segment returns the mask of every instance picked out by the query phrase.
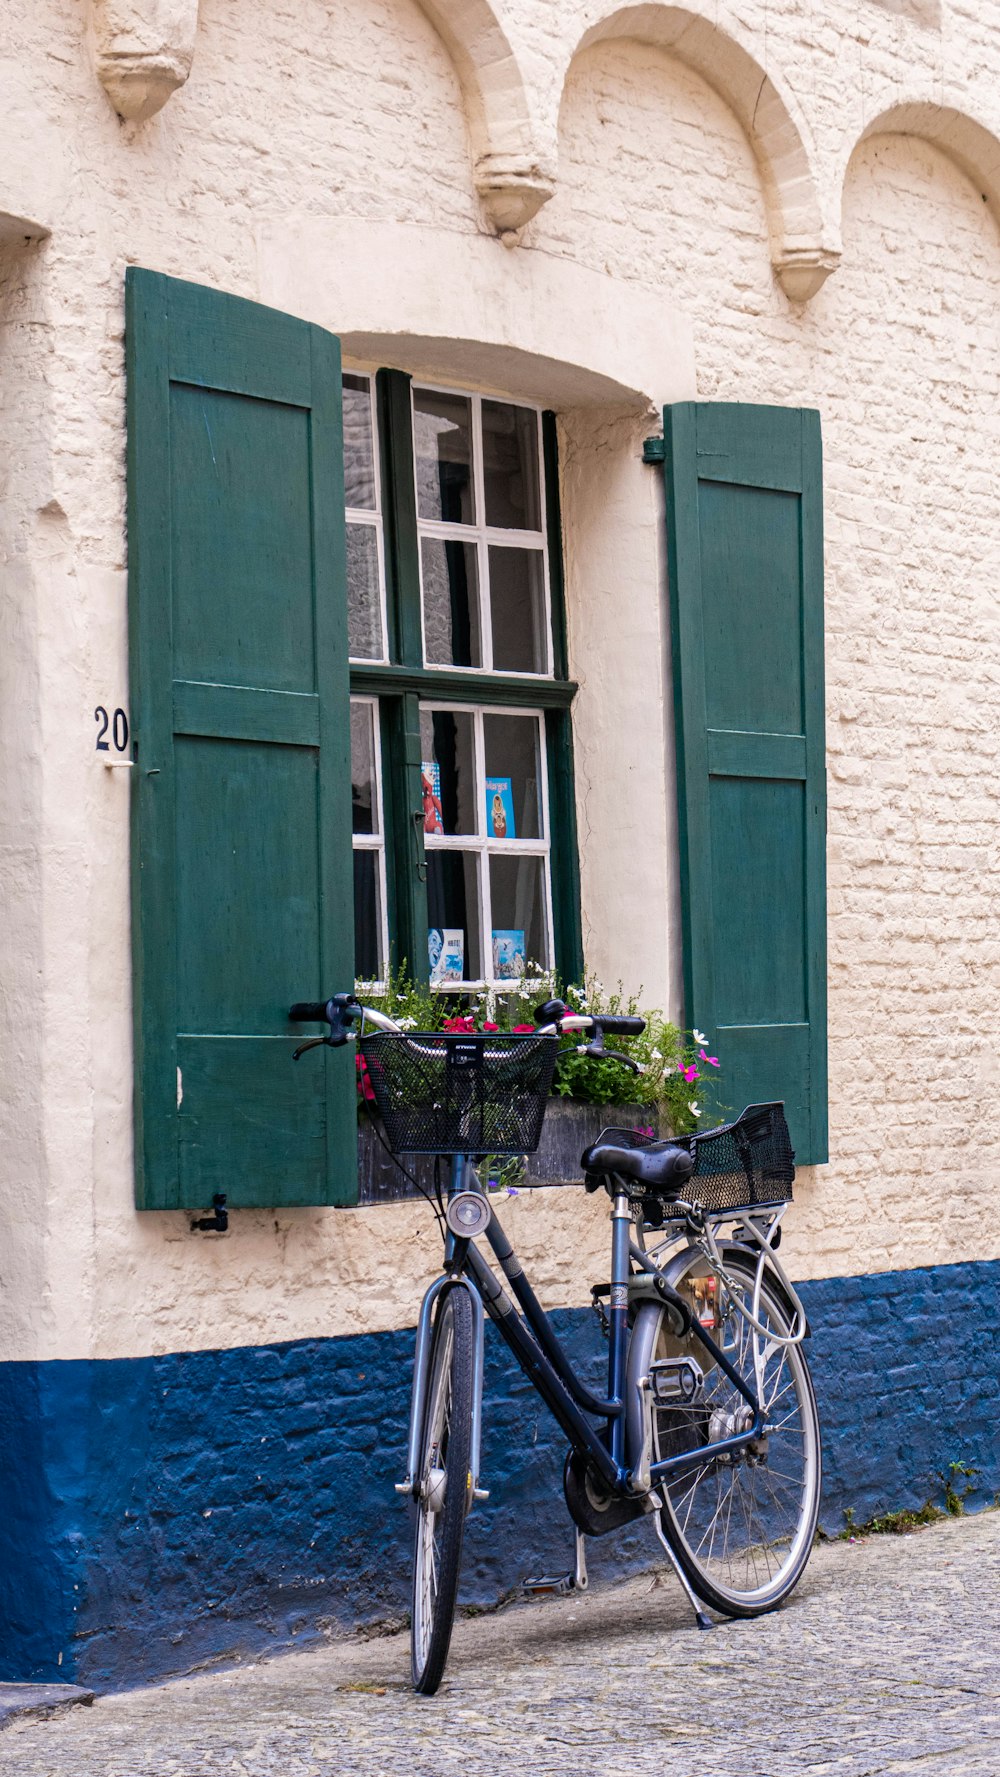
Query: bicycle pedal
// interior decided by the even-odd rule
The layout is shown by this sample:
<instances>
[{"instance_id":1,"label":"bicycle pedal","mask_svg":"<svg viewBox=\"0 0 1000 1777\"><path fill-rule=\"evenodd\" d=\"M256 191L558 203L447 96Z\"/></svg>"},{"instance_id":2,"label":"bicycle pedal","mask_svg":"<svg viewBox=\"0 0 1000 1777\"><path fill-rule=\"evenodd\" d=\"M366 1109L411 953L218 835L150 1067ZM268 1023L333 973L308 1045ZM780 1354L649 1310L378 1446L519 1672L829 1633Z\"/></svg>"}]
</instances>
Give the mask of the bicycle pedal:
<instances>
[{"instance_id":1,"label":"bicycle pedal","mask_svg":"<svg viewBox=\"0 0 1000 1777\"><path fill-rule=\"evenodd\" d=\"M551 1594L564 1595L576 1589L574 1574L568 1574L557 1577L542 1577L522 1580L521 1585L522 1591L535 1595Z\"/></svg>"}]
</instances>

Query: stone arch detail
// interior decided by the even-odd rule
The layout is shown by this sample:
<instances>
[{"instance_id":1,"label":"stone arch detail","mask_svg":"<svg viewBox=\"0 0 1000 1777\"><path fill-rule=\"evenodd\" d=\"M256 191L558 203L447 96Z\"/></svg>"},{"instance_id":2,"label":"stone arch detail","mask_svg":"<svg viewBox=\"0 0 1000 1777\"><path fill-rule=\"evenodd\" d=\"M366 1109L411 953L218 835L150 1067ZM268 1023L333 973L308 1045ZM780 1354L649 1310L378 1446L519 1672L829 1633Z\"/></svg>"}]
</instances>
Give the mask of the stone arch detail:
<instances>
[{"instance_id":1,"label":"stone arch detail","mask_svg":"<svg viewBox=\"0 0 1000 1777\"><path fill-rule=\"evenodd\" d=\"M930 100L912 100L894 103L867 123L846 156L841 184L841 205L849 162L860 142L881 134L897 134L913 136L928 142L948 157L981 193L996 222L1000 227L1000 137L985 125L966 113Z\"/></svg>"},{"instance_id":2,"label":"stone arch detail","mask_svg":"<svg viewBox=\"0 0 1000 1777\"><path fill-rule=\"evenodd\" d=\"M700 75L725 100L740 122L753 149L761 174L767 210L773 267L789 298L800 302L811 298L840 261L840 238L838 224L826 213L808 133L791 100L756 56L734 33L687 7L650 0L643 4L620 6L596 20L582 33L573 56L595 43L616 38L629 38L659 46Z\"/></svg>"},{"instance_id":3,"label":"stone arch detail","mask_svg":"<svg viewBox=\"0 0 1000 1777\"><path fill-rule=\"evenodd\" d=\"M545 141L529 108L526 86L514 51L490 0L417 0L449 52L462 86L475 163L475 184L492 225L500 235L513 234L533 216L554 191L555 171L554 141Z\"/></svg>"}]
</instances>

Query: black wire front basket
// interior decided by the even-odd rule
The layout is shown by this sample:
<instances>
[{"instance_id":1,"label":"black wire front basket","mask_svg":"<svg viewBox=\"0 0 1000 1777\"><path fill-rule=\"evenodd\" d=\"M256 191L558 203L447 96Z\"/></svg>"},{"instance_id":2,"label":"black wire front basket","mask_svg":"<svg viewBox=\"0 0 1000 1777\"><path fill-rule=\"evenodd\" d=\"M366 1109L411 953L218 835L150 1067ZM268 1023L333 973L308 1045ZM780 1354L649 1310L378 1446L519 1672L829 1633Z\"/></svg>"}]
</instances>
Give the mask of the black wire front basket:
<instances>
[{"instance_id":1,"label":"black wire front basket","mask_svg":"<svg viewBox=\"0 0 1000 1777\"><path fill-rule=\"evenodd\" d=\"M557 1039L526 1034L409 1033L362 1035L358 1047L391 1150L396 1153L512 1155L534 1152L538 1145L556 1059Z\"/></svg>"},{"instance_id":2,"label":"black wire front basket","mask_svg":"<svg viewBox=\"0 0 1000 1777\"><path fill-rule=\"evenodd\" d=\"M782 1102L747 1107L736 1120L699 1135L677 1138L675 1145L687 1149L695 1158L694 1173L675 1194L701 1205L708 1214L779 1205L790 1200L795 1175L794 1156ZM623 1147L646 1147L658 1140L635 1130L613 1129L603 1132L599 1140Z\"/></svg>"}]
</instances>

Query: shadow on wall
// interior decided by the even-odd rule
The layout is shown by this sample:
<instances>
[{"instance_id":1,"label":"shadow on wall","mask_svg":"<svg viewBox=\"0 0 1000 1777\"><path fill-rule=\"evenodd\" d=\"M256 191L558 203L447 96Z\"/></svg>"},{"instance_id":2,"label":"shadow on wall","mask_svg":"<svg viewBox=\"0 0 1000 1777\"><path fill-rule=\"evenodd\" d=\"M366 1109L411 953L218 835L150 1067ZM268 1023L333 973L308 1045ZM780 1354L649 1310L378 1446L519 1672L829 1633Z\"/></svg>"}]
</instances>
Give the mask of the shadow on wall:
<instances>
[{"instance_id":1,"label":"shadow on wall","mask_svg":"<svg viewBox=\"0 0 1000 1777\"><path fill-rule=\"evenodd\" d=\"M295 1645L371 1621L398 1620L408 1610L410 1524L393 1486L403 1467L413 1334L402 1332L103 1363L12 1364L0 1367L0 1499L0 1680L71 1680L113 1689L139 1684L206 1662ZM810 1353L825 1435L824 1529L836 1535L850 1506L857 1520L943 1496L942 1474L958 1459L980 1471L970 1506L990 1503L1000 1484L996 1423L1000 1415L1000 1262L822 1281L802 1287L813 1330ZM492 1496L469 1520L463 1601L490 1604L530 1573L567 1567L571 1537L561 1497L562 1438L489 1329L484 1479ZM595 1580L661 1565L661 1550L647 1526L590 1545ZM604 1350L590 1309L560 1313L558 1327L582 1367L602 1365Z\"/></svg>"}]
</instances>

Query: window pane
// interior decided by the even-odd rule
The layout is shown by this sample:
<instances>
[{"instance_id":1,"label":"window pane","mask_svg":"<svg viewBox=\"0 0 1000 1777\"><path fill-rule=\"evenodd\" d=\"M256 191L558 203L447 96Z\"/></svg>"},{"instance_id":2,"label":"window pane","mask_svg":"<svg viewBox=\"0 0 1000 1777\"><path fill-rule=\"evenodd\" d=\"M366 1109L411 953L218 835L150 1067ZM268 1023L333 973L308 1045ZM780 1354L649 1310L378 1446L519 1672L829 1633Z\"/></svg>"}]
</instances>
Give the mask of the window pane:
<instances>
[{"instance_id":1,"label":"window pane","mask_svg":"<svg viewBox=\"0 0 1000 1777\"><path fill-rule=\"evenodd\" d=\"M357 834L373 834L378 832L374 727L373 708L370 704L352 703L350 711L351 731L351 764L353 832Z\"/></svg>"},{"instance_id":2,"label":"window pane","mask_svg":"<svg viewBox=\"0 0 1000 1777\"><path fill-rule=\"evenodd\" d=\"M439 983L447 980L482 979L481 921L477 854L431 848L427 854L427 881L430 967L432 982Z\"/></svg>"},{"instance_id":3,"label":"window pane","mask_svg":"<svg viewBox=\"0 0 1000 1777\"><path fill-rule=\"evenodd\" d=\"M540 550L491 546L489 550L490 604L493 645L493 665L495 670L543 673L548 670L548 650L545 635L545 606L543 558Z\"/></svg>"},{"instance_id":4,"label":"window pane","mask_svg":"<svg viewBox=\"0 0 1000 1777\"><path fill-rule=\"evenodd\" d=\"M484 716L486 784L485 789L486 833L491 838L521 839L541 837L540 755L538 718L528 716L488 714Z\"/></svg>"},{"instance_id":5,"label":"window pane","mask_svg":"<svg viewBox=\"0 0 1000 1777\"><path fill-rule=\"evenodd\" d=\"M421 541L421 559L424 611L425 659L428 664L445 665L481 666L482 658L479 612L477 552L474 545L437 538L424 537Z\"/></svg>"},{"instance_id":6,"label":"window pane","mask_svg":"<svg viewBox=\"0 0 1000 1777\"><path fill-rule=\"evenodd\" d=\"M538 417L533 410L508 404L484 400L482 406L485 512L485 524L501 528L541 530L541 507L538 458Z\"/></svg>"},{"instance_id":7,"label":"window pane","mask_svg":"<svg viewBox=\"0 0 1000 1777\"><path fill-rule=\"evenodd\" d=\"M379 889L378 852L372 849L356 849L353 854L354 870L355 948L355 975L364 980L380 980L383 975L381 951L381 914Z\"/></svg>"},{"instance_id":8,"label":"window pane","mask_svg":"<svg viewBox=\"0 0 1000 1777\"><path fill-rule=\"evenodd\" d=\"M347 564L349 653L353 658L382 659L383 649L377 531L373 525L347 523Z\"/></svg>"},{"instance_id":9,"label":"window pane","mask_svg":"<svg viewBox=\"0 0 1000 1777\"><path fill-rule=\"evenodd\" d=\"M525 972L531 973L549 966L544 890L544 859L493 854L489 859L492 914L492 973L496 980L517 980Z\"/></svg>"},{"instance_id":10,"label":"window pane","mask_svg":"<svg viewBox=\"0 0 1000 1777\"><path fill-rule=\"evenodd\" d=\"M421 713L421 748L424 831L428 834L474 834L479 831L475 779L474 725L472 713L422 708Z\"/></svg>"},{"instance_id":11,"label":"window pane","mask_svg":"<svg viewBox=\"0 0 1000 1777\"><path fill-rule=\"evenodd\" d=\"M471 403L467 397L414 389L414 436L419 517L427 519L470 524L476 522L473 480Z\"/></svg>"},{"instance_id":12,"label":"window pane","mask_svg":"<svg viewBox=\"0 0 1000 1777\"><path fill-rule=\"evenodd\" d=\"M345 374L343 378L343 417L345 500L346 507L375 511L377 505L370 391L368 377Z\"/></svg>"}]
</instances>

